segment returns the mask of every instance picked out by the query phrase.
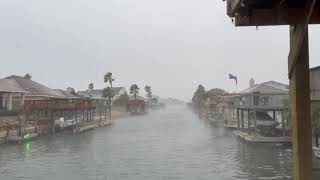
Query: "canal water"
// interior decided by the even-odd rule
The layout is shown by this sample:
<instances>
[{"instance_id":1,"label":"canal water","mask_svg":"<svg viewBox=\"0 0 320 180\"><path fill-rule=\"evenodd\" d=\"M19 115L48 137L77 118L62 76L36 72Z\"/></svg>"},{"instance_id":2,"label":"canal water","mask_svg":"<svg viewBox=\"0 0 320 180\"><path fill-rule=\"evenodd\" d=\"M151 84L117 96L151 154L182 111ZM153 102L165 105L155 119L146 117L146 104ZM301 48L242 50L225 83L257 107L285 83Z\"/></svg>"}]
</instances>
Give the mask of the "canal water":
<instances>
[{"instance_id":1,"label":"canal water","mask_svg":"<svg viewBox=\"0 0 320 180\"><path fill-rule=\"evenodd\" d=\"M15 180L19 179L28 180L61 180L65 179L72 180L142 180L159 179L208 180L277 179L292 179L292 152L290 148L277 145L252 145L241 142L230 131L214 126L207 121L198 119L193 113L183 106L177 106L151 112L147 115L131 117L117 120L112 126L100 128L77 135L62 134L53 136L41 137L30 142L18 145L2 145L0 149L0 180Z\"/></svg>"}]
</instances>

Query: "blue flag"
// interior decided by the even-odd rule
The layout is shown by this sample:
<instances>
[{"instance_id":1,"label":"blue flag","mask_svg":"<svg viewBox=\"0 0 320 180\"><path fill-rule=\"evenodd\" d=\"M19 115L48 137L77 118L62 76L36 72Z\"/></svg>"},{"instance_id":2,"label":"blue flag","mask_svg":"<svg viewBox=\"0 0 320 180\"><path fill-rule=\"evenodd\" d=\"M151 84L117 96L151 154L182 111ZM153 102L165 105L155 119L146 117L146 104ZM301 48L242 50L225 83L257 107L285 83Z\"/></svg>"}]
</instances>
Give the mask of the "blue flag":
<instances>
[{"instance_id":1,"label":"blue flag","mask_svg":"<svg viewBox=\"0 0 320 180\"><path fill-rule=\"evenodd\" d=\"M237 85L237 76L233 75L230 73L229 74L229 79L234 79Z\"/></svg>"}]
</instances>

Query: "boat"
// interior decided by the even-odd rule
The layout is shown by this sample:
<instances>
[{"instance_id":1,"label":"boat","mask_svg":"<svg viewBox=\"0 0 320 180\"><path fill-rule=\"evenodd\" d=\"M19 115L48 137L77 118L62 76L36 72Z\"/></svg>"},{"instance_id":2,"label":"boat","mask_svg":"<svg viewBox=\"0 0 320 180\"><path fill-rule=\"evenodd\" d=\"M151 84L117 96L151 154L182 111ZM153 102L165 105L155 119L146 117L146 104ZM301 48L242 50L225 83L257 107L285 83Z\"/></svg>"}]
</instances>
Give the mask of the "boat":
<instances>
[{"instance_id":1,"label":"boat","mask_svg":"<svg viewBox=\"0 0 320 180\"><path fill-rule=\"evenodd\" d=\"M66 120L62 117L56 120L55 121L54 123L55 127L59 129L60 130L66 129L66 128L74 126L76 123L77 122L73 119Z\"/></svg>"}]
</instances>

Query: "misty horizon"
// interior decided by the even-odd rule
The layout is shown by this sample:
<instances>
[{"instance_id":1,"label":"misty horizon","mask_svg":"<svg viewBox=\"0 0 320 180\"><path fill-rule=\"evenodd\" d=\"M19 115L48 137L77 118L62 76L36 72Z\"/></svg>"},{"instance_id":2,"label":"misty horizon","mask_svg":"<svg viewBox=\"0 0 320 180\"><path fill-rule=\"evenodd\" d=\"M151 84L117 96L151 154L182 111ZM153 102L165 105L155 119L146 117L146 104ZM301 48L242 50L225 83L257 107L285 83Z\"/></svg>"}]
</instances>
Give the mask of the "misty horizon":
<instances>
[{"instance_id":1,"label":"misty horizon","mask_svg":"<svg viewBox=\"0 0 320 180\"><path fill-rule=\"evenodd\" d=\"M141 89L141 94L145 94L143 89L144 85L151 85L154 94L164 98L173 97L187 101L191 99L194 92L199 84L203 84L207 90L214 88L222 88L229 92L240 91L248 87L250 78L254 78L257 84L271 80L288 84L287 69L287 61L289 49L289 26L267 27L245 27L236 28L226 14L225 2L216 0L206 0L199 2L189 0L185 1L180 0L174 1L165 0L159 1L154 0L144 1L113 0L106 2L101 0L89 1L85 0L71 1L45 1L31 0L26 2L14 0L5 0L0 2L0 22L2 26L0 30L0 56L2 64L0 74L1 78L11 75L24 75L28 73L32 74L32 79L51 88L65 89L70 86L77 91L88 89L89 83L93 82L96 88L104 88L103 75L108 72L112 72L115 78L114 85L128 88L133 84L137 84ZM312 25L309 32L310 62L310 67L318 65L319 53L316 49L316 41L319 37L319 26ZM238 76L238 86L236 87L234 81L228 79L229 72Z\"/></svg>"}]
</instances>

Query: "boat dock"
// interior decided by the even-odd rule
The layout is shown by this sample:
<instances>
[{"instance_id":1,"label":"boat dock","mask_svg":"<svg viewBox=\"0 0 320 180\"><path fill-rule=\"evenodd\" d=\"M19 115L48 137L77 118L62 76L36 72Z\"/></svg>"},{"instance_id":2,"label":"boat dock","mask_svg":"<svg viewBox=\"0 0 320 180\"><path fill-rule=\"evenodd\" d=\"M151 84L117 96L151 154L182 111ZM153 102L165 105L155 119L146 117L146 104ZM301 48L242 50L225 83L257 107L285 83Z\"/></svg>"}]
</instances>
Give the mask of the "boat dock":
<instances>
[{"instance_id":1,"label":"boat dock","mask_svg":"<svg viewBox=\"0 0 320 180\"><path fill-rule=\"evenodd\" d=\"M255 133L248 134L250 133L246 132L240 131L238 130L236 130L232 133L238 137L243 140L247 142L254 143L282 143L284 144L291 143L291 137L286 136L278 137L266 137L259 135Z\"/></svg>"}]
</instances>

